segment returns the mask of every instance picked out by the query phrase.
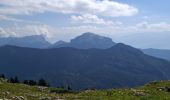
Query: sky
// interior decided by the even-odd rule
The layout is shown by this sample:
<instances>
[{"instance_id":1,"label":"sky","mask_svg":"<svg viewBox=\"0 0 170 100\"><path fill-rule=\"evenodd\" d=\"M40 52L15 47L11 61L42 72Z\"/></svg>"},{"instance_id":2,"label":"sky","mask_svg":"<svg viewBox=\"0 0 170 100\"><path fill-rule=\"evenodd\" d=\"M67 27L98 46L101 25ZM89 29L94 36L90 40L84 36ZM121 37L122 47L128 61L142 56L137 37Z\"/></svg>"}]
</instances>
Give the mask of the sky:
<instances>
[{"instance_id":1,"label":"sky","mask_svg":"<svg viewBox=\"0 0 170 100\"><path fill-rule=\"evenodd\" d=\"M100 35L105 36L112 38L116 42L121 42L126 44L131 45L137 48L151 48L166 49L170 49L170 15L169 11L170 7L170 0L0 0L0 37L19 37L33 35L43 35L49 42L53 43L60 40L69 41L73 38L85 32L92 32Z\"/></svg>"}]
</instances>

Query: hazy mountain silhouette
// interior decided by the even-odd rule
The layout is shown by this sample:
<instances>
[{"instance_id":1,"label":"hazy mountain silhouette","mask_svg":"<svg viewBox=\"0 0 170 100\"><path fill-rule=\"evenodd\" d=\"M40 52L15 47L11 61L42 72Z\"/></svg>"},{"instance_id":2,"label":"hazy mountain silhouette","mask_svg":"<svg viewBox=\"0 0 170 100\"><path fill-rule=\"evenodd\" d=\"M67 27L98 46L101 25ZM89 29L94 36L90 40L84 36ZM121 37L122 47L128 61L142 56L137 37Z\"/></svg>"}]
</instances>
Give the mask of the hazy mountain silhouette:
<instances>
[{"instance_id":1,"label":"hazy mountain silhouette","mask_svg":"<svg viewBox=\"0 0 170 100\"><path fill-rule=\"evenodd\" d=\"M142 51L146 54L156 57L168 60L170 61L170 50L156 49L143 49Z\"/></svg>"},{"instance_id":2,"label":"hazy mountain silhouette","mask_svg":"<svg viewBox=\"0 0 170 100\"><path fill-rule=\"evenodd\" d=\"M56 48L65 47L69 47L69 43L61 40L59 41L58 41L55 43L49 46L49 48Z\"/></svg>"},{"instance_id":3,"label":"hazy mountain silhouette","mask_svg":"<svg viewBox=\"0 0 170 100\"><path fill-rule=\"evenodd\" d=\"M1 37L0 40L0 46L7 45L11 45L23 47L39 48L45 48L49 46L50 44L50 43L46 41L44 37L41 35L35 35L31 36L19 37Z\"/></svg>"},{"instance_id":4,"label":"hazy mountain silhouette","mask_svg":"<svg viewBox=\"0 0 170 100\"><path fill-rule=\"evenodd\" d=\"M49 81L52 86L62 86L60 85L68 86L68 85L75 89L89 88L91 87L102 88L125 87L130 87L140 85L145 83L149 81L158 80L166 80L170 79L170 63L165 60L156 58L146 55L141 51L130 46L119 43L112 47L107 49L91 49L83 50L85 49L67 48L69 47L46 49L37 49L20 47L12 46L6 46L0 47L0 73L3 73L9 76L14 76L16 75L24 79L38 79L43 77Z\"/></svg>"},{"instance_id":5,"label":"hazy mountain silhouette","mask_svg":"<svg viewBox=\"0 0 170 100\"><path fill-rule=\"evenodd\" d=\"M109 48L116 44L116 43L113 42L111 38L106 37L98 35L93 33L88 32L86 33L85 33L73 39L68 43L61 41L57 42L52 46L50 46L54 48L65 47L70 47L82 49L97 48L104 49Z\"/></svg>"}]
</instances>

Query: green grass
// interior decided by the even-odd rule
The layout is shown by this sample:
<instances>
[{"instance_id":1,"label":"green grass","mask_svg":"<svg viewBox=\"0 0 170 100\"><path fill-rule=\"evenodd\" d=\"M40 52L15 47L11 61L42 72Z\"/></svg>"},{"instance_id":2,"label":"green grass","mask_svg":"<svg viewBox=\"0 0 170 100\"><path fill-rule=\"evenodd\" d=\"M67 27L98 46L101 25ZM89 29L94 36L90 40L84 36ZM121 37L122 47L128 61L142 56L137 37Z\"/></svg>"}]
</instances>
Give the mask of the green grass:
<instances>
[{"instance_id":1,"label":"green grass","mask_svg":"<svg viewBox=\"0 0 170 100\"><path fill-rule=\"evenodd\" d=\"M2 79L0 79L0 99L4 99L4 98L8 99L17 100L16 98L20 98L22 100L26 99L29 100L38 100L41 98L49 98L49 100L57 99L76 100L170 100L170 92L162 91L158 90L158 88L163 87L169 87L170 85L170 81L157 81L149 83L144 86L139 87L131 89L119 89L101 90L88 90L79 92L67 93L50 93L51 89L52 90L62 91L62 89L52 88L47 88L42 91L36 86L30 86L22 84L15 84L9 83L6 81Z\"/></svg>"}]
</instances>

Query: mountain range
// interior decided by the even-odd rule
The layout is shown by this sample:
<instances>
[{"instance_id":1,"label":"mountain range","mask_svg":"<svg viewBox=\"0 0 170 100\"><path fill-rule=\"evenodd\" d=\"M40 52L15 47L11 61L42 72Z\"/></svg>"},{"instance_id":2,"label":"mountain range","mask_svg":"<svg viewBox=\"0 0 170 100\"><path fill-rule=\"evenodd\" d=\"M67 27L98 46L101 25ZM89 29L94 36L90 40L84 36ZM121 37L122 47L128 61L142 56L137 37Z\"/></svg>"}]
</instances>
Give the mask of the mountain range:
<instances>
[{"instance_id":1,"label":"mountain range","mask_svg":"<svg viewBox=\"0 0 170 100\"><path fill-rule=\"evenodd\" d=\"M62 41L62 40L55 42L57 43L52 44L47 41L44 37L45 36L39 35L28 36L22 37L1 37L0 40L0 46L9 45L17 46L21 47L38 48L52 48L69 47L81 49L89 49L93 48L100 49L106 49L111 47L117 44L111 40L113 39L107 37L101 36L90 32L86 32L81 35L76 37L69 42ZM159 58L164 59L170 61L170 50L156 49L141 49L145 54Z\"/></svg>"},{"instance_id":2,"label":"mountain range","mask_svg":"<svg viewBox=\"0 0 170 100\"><path fill-rule=\"evenodd\" d=\"M170 60L170 50L156 49L143 49L142 51L146 54L156 57L168 60L169 62Z\"/></svg>"},{"instance_id":3,"label":"mountain range","mask_svg":"<svg viewBox=\"0 0 170 100\"><path fill-rule=\"evenodd\" d=\"M0 40L0 46L9 45L11 45L23 47L38 48L46 48L51 44L49 42L45 40L44 36L40 35L34 35L32 36L18 37L1 37Z\"/></svg>"},{"instance_id":4,"label":"mountain range","mask_svg":"<svg viewBox=\"0 0 170 100\"><path fill-rule=\"evenodd\" d=\"M43 36L36 35L34 36L28 36L20 38L8 37L10 38L0 38L0 73L5 73L8 77L17 75L22 79L37 79L44 78L48 80L52 86L70 86L74 89L97 88L102 89L107 88L128 87L132 87L145 84L147 82L155 80L170 80L170 62L165 60L164 56L167 54L162 54L157 56L157 50L154 54L152 50L140 50L124 44L122 43L116 43L112 41L112 39L87 32L73 39L69 42L59 41L54 44L47 42Z\"/></svg>"},{"instance_id":5,"label":"mountain range","mask_svg":"<svg viewBox=\"0 0 170 100\"><path fill-rule=\"evenodd\" d=\"M0 47L0 73L4 73L8 76L13 76L17 75L22 79L35 79L44 78L48 80L52 86L70 86L74 89L93 88L91 87L102 89L106 88L127 87L132 87L144 84L144 83L149 82L155 80L166 80L170 79L170 63L165 60L156 58L145 54L141 51L137 49L130 46L123 44L119 43L107 49L80 49L67 47L46 49L27 48L23 47L9 46L4 46Z\"/></svg>"},{"instance_id":6,"label":"mountain range","mask_svg":"<svg viewBox=\"0 0 170 100\"><path fill-rule=\"evenodd\" d=\"M55 48L66 47L70 47L82 49L86 49L95 48L104 49L109 48L116 44L117 43L113 42L111 38L106 37L97 35L93 33L88 32L86 33L85 33L73 39L68 43L63 41L59 41L55 43L55 44L50 47Z\"/></svg>"},{"instance_id":7,"label":"mountain range","mask_svg":"<svg viewBox=\"0 0 170 100\"><path fill-rule=\"evenodd\" d=\"M22 47L39 48L55 48L66 47L70 47L84 49L96 48L105 49L110 47L116 44L116 43L113 42L112 39L107 37L101 36L98 35L93 33L88 32L86 33L85 33L73 39L69 42L61 41L55 42L57 43L52 44L45 40L47 39L43 38L45 37L41 35L36 35L21 37L1 37L0 40L0 46L9 45L17 46Z\"/></svg>"}]
</instances>

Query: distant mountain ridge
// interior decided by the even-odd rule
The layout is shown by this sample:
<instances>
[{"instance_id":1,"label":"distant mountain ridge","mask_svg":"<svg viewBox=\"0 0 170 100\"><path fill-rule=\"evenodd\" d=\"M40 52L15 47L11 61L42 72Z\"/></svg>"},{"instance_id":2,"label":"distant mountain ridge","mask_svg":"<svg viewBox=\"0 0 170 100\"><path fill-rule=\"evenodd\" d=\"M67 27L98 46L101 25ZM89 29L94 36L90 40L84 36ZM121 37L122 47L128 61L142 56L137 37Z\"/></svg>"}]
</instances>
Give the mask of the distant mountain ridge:
<instances>
[{"instance_id":1,"label":"distant mountain ridge","mask_svg":"<svg viewBox=\"0 0 170 100\"><path fill-rule=\"evenodd\" d=\"M69 43L62 41L57 42L53 45L50 47L55 48L66 47L70 47L82 49L86 49L95 48L104 49L109 48L115 45L116 43L113 42L111 38L106 37L98 35L93 33L88 32L86 33L81 34L83 35L78 36L70 41Z\"/></svg>"},{"instance_id":2,"label":"distant mountain ridge","mask_svg":"<svg viewBox=\"0 0 170 100\"><path fill-rule=\"evenodd\" d=\"M167 60L160 59L146 55L141 51L137 49L130 46L119 43L107 49L79 49L68 47L61 48L43 49L37 49L20 47L12 46L6 46L0 47L0 73L4 73L8 76L12 76L16 75L23 79L38 79L43 77L49 81L52 86L62 86L60 85L68 86L68 85L75 89L80 89L89 88L93 87L102 89L104 88L127 87L131 87L141 85L147 82L155 80L170 80L170 64Z\"/></svg>"},{"instance_id":3,"label":"distant mountain ridge","mask_svg":"<svg viewBox=\"0 0 170 100\"><path fill-rule=\"evenodd\" d=\"M146 54L156 57L168 60L169 62L170 60L170 50L156 49L142 49L142 51Z\"/></svg>"},{"instance_id":4,"label":"distant mountain ridge","mask_svg":"<svg viewBox=\"0 0 170 100\"><path fill-rule=\"evenodd\" d=\"M117 43L113 42L111 38L106 37L95 34L93 33L88 32L84 33L82 35L78 36L70 41L71 42L59 41L53 44L51 44L47 41L46 40L44 37L45 36L40 35L36 35L21 37L0 37L0 46L9 45L24 47L37 48L55 48L66 47L70 47L82 49L86 49L95 48L104 49L109 48L116 44Z\"/></svg>"},{"instance_id":5,"label":"distant mountain ridge","mask_svg":"<svg viewBox=\"0 0 170 100\"><path fill-rule=\"evenodd\" d=\"M49 46L51 44L49 42L45 40L45 38L41 35L31 35L33 36L18 37L0 37L0 46L9 45L11 45L23 47L38 48L45 48Z\"/></svg>"}]
</instances>

